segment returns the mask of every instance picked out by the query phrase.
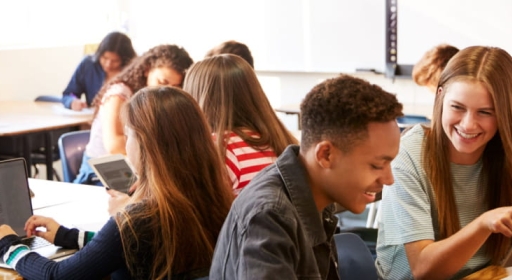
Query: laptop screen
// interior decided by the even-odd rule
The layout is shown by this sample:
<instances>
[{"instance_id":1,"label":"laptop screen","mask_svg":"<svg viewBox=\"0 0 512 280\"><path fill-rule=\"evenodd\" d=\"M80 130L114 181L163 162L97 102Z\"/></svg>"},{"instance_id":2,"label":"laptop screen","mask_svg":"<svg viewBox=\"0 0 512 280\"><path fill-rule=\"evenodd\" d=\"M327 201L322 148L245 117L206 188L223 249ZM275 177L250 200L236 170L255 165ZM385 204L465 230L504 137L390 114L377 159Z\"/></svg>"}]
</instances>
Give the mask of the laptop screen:
<instances>
[{"instance_id":1,"label":"laptop screen","mask_svg":"<svg viewBox=\"0 0 512 280\"><path fill-rule=\"evenodd\" d=\"M22 158L4 161L0 161L0 224L6 224L12 227L15 232L20 236L26 236L24 229L25 223L32 214L32 208L25 164L25 160Z\"/></svg>"}]
</instances>

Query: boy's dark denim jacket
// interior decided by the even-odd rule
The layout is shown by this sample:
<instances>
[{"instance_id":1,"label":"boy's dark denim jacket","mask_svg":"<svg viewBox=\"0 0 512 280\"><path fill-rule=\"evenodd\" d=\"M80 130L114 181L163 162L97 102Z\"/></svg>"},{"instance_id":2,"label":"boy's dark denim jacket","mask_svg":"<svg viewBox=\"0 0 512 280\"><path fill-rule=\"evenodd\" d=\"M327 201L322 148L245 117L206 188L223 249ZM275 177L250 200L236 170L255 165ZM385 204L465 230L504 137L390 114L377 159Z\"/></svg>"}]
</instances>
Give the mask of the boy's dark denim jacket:
<instances>
[{"instance_id":1,"label":"boy's dark denim jacket","mask_svg":"<svg viewBox=\"0 0 512 280\"><path fill-rule=\"evenodd\" d=\"M261 171L241 193L234 202L218 239L210 272L210 279L339 279L337 267L337 256L333 238L338 219L333 215L331 206L327 207L320 216L313 199L304 168L298 157L299 147L294 145L287 148L274 164Z\"/></svg>"}]
</instances>

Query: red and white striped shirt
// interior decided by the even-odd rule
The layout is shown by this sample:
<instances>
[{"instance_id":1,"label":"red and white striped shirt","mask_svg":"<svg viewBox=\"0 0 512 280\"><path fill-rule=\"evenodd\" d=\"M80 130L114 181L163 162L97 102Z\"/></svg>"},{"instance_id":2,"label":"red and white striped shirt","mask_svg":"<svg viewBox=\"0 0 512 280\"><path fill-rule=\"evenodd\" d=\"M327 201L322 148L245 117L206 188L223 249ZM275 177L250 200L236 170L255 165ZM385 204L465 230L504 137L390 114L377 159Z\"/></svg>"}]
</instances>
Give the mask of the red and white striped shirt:
<instances>
[{"instance_id":1,"label":"red and white striped shirt","mask_svg":"<svg viewBox=\"0 0 512 280\"><path fill-rule=\"evenodd\" d=\"M253 148L243 141L239 136L232 132L231 131L227 140L226 149L226 165L232 184L233 190L236 195L249 183L251 179L255 177L257 173L267 166L273 163L277 158L273 150L270 148L260 151ZM254 137L258 137L258 135L254 133Z\"/></svg>"}]
</instances>

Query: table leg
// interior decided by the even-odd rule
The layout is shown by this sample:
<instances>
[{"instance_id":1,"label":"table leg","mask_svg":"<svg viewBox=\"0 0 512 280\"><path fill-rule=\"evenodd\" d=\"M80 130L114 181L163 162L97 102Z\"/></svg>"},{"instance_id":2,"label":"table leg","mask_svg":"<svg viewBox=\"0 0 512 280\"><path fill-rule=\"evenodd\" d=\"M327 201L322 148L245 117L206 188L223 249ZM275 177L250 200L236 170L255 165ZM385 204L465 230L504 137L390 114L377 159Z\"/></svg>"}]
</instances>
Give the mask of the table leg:
<instances>
[{"instance_id":1,"label":"table leg","mask_svg":"<svg viewBox=\"0 0 512 280\"><path fill-rule=\"evenodd\" d=\"M24 135L20 138L22 138L22 154L25 159L27 167L27 171L28 177L32 177L32 170L31 172L32 165L31 154L31 150L30 139L29 141L30 136L28 135Z\"/></svg>"},{"instance_id":2,"label":"table leg","mask_svg":"<svg viewBox=\"0 0 512 280\"><path fill-rule=\"evenodd\" d=\"M52 133L53 132L49 131L45 133L45 158L46 172L46 176L47 180L53 180L53 156Z\"/></svg>"}]
</instances>

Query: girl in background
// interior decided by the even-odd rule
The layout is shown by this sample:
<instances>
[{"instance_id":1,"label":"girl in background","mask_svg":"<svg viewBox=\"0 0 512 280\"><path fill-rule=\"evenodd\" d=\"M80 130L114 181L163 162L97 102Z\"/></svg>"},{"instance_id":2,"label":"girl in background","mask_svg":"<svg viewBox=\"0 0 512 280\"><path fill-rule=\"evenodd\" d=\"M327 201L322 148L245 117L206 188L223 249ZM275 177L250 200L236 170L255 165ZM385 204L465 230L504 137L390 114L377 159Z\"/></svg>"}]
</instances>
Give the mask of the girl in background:
<instances>
[{"instance_id":1,"label":"girl in background","mask_svg":"<svg viewBox=\"0 0 512 280\"><path fill-rule=\"evenodd\" d=\"M95 114L91 129L90 141L86 147L80 170L74 182L75 183L101 185L94 172L86 160L94 158L110 154L126 154L125 145L125 138L119 116L121 106L136 92L142 88L148 86L167 85L181 87L187 69L193 62L187 52L182 48L175 45L161 45L151 49L136 59L117 76L104 85L94 100Z\"/></svg>"},{"instance_id":2,"label":"girl in background","mask_svg":"<svg viewBox=\"0 0 512 280\"><path fill-rule=\"evenodd\" d=\"M237 195L259 171L275 161L276 157L280 155L289 144L297 144L298 142L278 119L259 82L253 69L245 60L238 56L230 54L223 54L202 60L191 67L184 82L184 90L188 92L196 99L203 111L213 131L217 148L220 156L225 159L228 172L231 179L234 192Z\"/></svg>"},{"instance_id":3,"label":"girl in background","mask_svg":"<svg viewBox=\"0 0 512 280\"><path fill-rule=\"evenodd\" d=\"M104 83L109 80L121 71L137 55L133 47L130 38L124 34L119 32L111 32L101 41L94 55L85 57L80 63L76 69L71 79L63 93L62 102L66 108L79 111L86 107L91 106L94 98ZM86 103L79 98L85 93Z\"/></svg>"}]
</instances>

